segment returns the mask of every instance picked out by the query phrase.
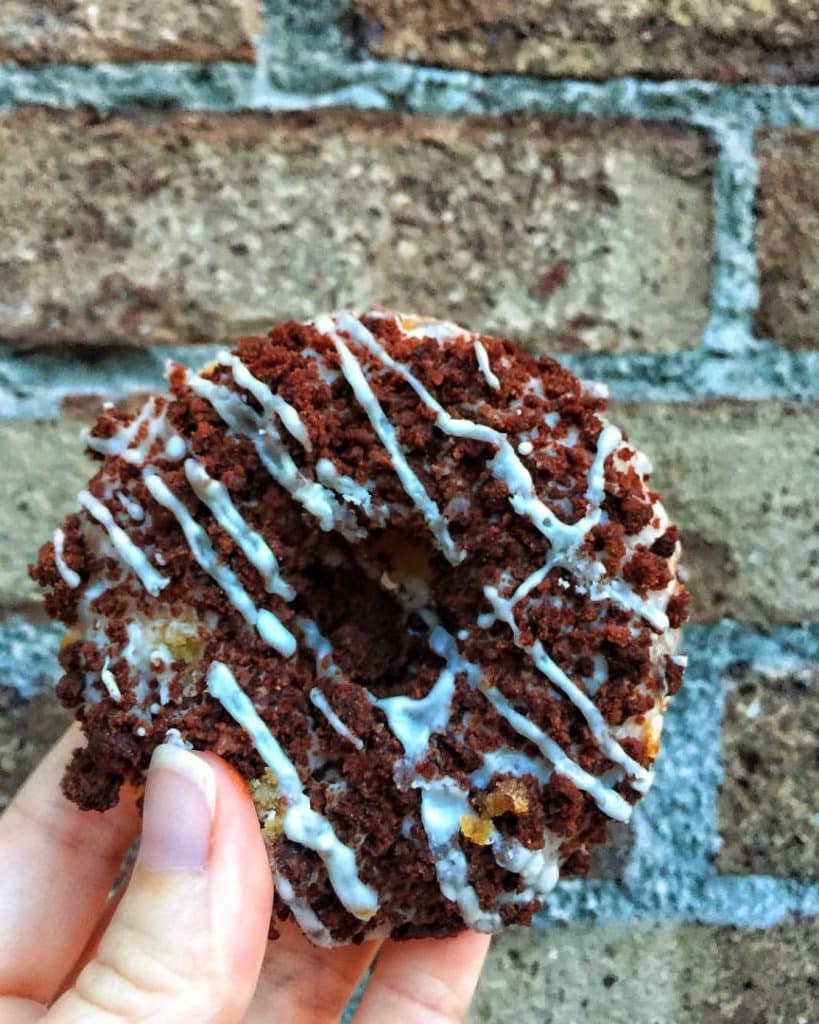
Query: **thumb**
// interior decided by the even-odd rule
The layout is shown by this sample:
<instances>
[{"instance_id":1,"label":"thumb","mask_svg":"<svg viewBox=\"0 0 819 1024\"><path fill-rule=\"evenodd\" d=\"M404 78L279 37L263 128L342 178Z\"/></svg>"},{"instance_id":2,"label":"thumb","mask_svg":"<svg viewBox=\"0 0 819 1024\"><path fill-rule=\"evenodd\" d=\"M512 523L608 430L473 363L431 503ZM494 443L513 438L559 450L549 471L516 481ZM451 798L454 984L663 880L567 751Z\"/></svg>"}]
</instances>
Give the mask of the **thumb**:
<instances>
[{"instance_id":1,"label":"thumb","mask_svg":"<svg viewBox=\"0 0 819 1024\"><path fill-rule=\"evenodd\" d=\"M265 949L272 904L272 877L254 809L242 780L218 757L192 753L180 747L162 744L154 753L147 781L140 851L130 884L94 954L75 982L46 1015L44 1024L122 1024L139 1021L166 1024L217 1022L227 1024L240 1021L253 995Z\"/></svg>"}]
</instances>

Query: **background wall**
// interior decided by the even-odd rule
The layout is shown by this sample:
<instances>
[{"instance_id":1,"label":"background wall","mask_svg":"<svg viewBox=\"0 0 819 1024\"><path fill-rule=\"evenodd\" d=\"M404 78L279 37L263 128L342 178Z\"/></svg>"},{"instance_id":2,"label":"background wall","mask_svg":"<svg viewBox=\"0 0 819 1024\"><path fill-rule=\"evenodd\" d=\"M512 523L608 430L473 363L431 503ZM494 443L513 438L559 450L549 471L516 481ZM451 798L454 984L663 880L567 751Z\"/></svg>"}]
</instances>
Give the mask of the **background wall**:
<instances>
[{"instance_id":1,"label":"background wall","mask_svg":"<svg viewBox=\"0 0 819 1024\"><path fill-rule=\"evenodd\" d=\"M0 807L65 720L48 694L59 631L42 620L25 568L88 474L76 435L101 400L123 401L158 384L168 355L203 360L216 344L280 318L375 301L507 333L612 386L617 420L653 455L656 483L681 523L697 609L686 639L692 668L669 716L656 787L637 813L633 832L615 835L587 881L562 884L537 932L498 940L473 1010L474 1021L816 1022L819 894L819 537L816 512L819 447L819 7L815 0L576 0L365 0L254 4L252 0L4 0L0 17L0 192Z\"/></svg>"}]
</instances>

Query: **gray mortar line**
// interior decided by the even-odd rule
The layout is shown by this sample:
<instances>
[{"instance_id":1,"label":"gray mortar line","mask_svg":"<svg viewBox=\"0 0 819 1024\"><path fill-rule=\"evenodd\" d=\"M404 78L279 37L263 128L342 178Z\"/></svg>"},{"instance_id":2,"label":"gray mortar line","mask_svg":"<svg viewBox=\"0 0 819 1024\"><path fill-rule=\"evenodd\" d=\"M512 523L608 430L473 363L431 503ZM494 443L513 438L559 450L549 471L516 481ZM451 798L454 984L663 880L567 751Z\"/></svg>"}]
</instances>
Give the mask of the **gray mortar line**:
<instances>
[{"instance_id":1,"label":"gray mortar line","mask_svg":"<svg viewBox=\"0 0 819 1024\"><path fill-rule=\"evenodd\" d=\"M738 129L752 125L819 127L819 87L798 85L729 85L692 79L655 82L627 77L595 82L449 70L392 61L363 60L325 61L320 53L310 53L311 65L302 88L282 88L255 66L222 61L208 64L170 62L92 65L57 64L28 69L11 62L0 63L0 110L34 103L63 109L89 105L105 113L134 106L217 111L314 109L335 106L350 106L359 109L391 109L440 116L488 115L520 112L681 121L711 130L731 126ZM287 69L287 82L299 85L292 64Z\"/></svg>"},{"instance_id":2,"label":"gray mortar line","mask_svg":"<svg viewBox=\"0 0 819 1024\"><path fill-rule=\"evenodd\" d=\"M256 73L253 65L225 62L205 64L167 62L122 64L105 63L88 67L74 64L58 64L32 68L22 67L12 62L0 63L0 110L34 104L63 109L87 106L104 113L132 108L183 109L229 112L250 108Z\"/></svg>"},{"instance_id":3,"label":"gray mortar line","mask_svg":"<svg viewBox=\"0 0 819 1024\"><path fill-rule=\"evenodd\" d=\"M609 386L613 400L682 402L709 398L770 399L802 402L819 399L819 351L791 351L766 342L755 342L751 350L719 352L704 348L670 353L585 353L581 354L553 353L559 362L584 379L600 378ZM222 345L196 345L188 346L160 346L144 349L77 347L69 355L45 349L31 351L9 350L0 357L0 420L43 419L57 417L62 400L72 396L97 395L103 400L115 401L132 392L156 390L164 386L164 365L168 357L190 365L201 365L211 360Z\"/></svg>"},{"instance_id":4,"label":"gray mortar line","mask_svg":"<svg viewBox=\"0 0 819 1024\"><path fill-rule=\"evenodd\" d=\"M700 880L686 880L681 887L676 875L676 855L665 864L662 876L648 876L641 881L640 888L629 889L614 882L575 880L560 883L549 899L547 909L536 915L533 924L544 932L557 923L583 920L633 922L646 921L668 921L749 928L765 928L791 920L819 915L819 882L754 875L742 876L713 874Z\"/></svg>"},{"instance_id":5,"label":"gray mortar line","mask_svg":"<svg viewBox=\"0 0 819 1024\"><path fill-rule=\"evenodd\" d=\"M755 123L740 126L720 124L714 127L714 136L718 146L713 185L713 256L709 320L703 332L702 344L707 350L723 353L742 353L753 347L753 318L759 302L758 271L755 241L756 228L755 203L758 178L758 164L754 150Z\"/></svg>"},{"instance_id":6,"label":"gray mortar line","mask_svg":"<svg viewBox=\"0 0 819 1024\"><path fill-rule=\"evenodd\" d=\"M2 668L0 675L0 685L15 690L23 699L28 699L53 687L61 673L57 658L58 647L65 631L61 625L51 622L34 622L18 614L14 613L0 619L0 664Z\"/></svg>"},{"instance_id":7,"label":"gray mortar line","mask_svg":"<svg viewBox=\"0 0 819 1024\"><path fill-rule=\"evenodd\" d=\"M89 346L74 348L68 358L60 350L42 349L29 351L12 349L0 358L0 419L42 419L57 416L62 399L72 396L99 395L100 399L115 401L130 393L141 391L155 391L163 386L165 360L176 358L202 364L210 360L222 346L197 346L187 347L165 346L143 349L114 346L98 348Z\"/></svg>"}]
</instances>

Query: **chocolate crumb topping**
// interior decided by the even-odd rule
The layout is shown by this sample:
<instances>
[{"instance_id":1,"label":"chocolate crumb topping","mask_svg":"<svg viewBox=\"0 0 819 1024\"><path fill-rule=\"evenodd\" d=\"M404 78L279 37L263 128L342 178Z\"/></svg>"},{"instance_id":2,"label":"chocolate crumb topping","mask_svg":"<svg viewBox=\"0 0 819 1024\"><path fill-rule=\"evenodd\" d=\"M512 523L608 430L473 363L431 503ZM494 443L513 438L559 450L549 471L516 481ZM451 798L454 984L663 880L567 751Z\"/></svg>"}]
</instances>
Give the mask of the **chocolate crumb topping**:
<instances>
[{"instance_id":1,"label":"chocolate crumb topping","mask_svg":"<svg viewBox=\"0 0 819 1024\"><path fill-rule=\"evenodd\" d=\"M684 659L674 653L690 599L678 575L679 535L648 483L649 463L604 416L605 398L548 358L535 359L509 341L473 334L447 322L372 311L280 324L263 336L246 337L200 372L172 365L168 393L152 396L137 414L104 409L85 439L99 466L73 513L42 548L31 574L45 589L47 612L67 625L58 695L81 721L88 745L76 753L63 782L65 793L83 809L113 806L124 781L141 786L154 747L169 739L224 756L248 780L274 867L277 919L293 916L313 943L332 946L380 935L408 938L527 924L561 875L584 872L590 846L604 840L607 820L625 821L651 783L663 712L682 681Z\"/></svg>"}]
</instances>

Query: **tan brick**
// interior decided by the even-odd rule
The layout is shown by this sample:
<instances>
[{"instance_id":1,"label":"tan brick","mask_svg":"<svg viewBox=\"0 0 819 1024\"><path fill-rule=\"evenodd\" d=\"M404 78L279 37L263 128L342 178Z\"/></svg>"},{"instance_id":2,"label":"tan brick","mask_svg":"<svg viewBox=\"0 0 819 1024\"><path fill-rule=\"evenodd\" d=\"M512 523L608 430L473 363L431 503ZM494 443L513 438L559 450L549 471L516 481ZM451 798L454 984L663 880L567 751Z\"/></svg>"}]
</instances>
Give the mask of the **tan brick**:
<instances>
[{"instance_id":1,"label":"tan brick","mask_svg":"<svg viewBox=\"0 0 819 1024\"><path fill-rule=\"evenodd\" d=\"M12 689L3 685L3 675L0 669L0 812L51 746L68 726L70 717L52 693L38 695L26 702Z\"/></svg>"},{"instance_id":2,"label":"tan brick","mask_svg":"<svg viewBox=\"0 0 819 1024\"><path fill-rule=\"evenodd\" d=\"M0 10L0 60L9 59L25 64L60 62L96 63L106 61L177 60L183 61L253 60L251 37L261 31L261 19L257 0L161 0L3 0Z\"/></svg>"},{"instance_id":3,"label":"tan brick","mask_svg":"<svg viewBox=\"0 0 819 1024\"><path fill-rule=\"evenodd\" d=\"M760 303L757 320L757 333L793 347L819 347L819 172L819 132L807 130L783 132L770 129L760 132L758 147L760 170L758 205L759 216L758 237L760 284Z\"/></svg>"},{"instance_id":4,"label":"tan brick","mask_svg":"<svg viewBox=\"0 0 819 1024\"><path fill-rule=\"evenodd\" d=\"M819 952L819 931L814 920L756 931L689 925L615 924L578 924L540 934L532 930L495 939L469 1017L470 1024L579 1024L727 1024L812 1024L819 995L819 975L815 969Z\"/></svg>"},{"instance_id":5,"label":"tan brick","mask_svg":"<svg viewBox=\"0 0 819 1024\"><path fill-rule=\"evenodd\" d=\"M724 844L718 859L719 870L729 873L749 873L780 876L819 877L819 763L816 750L819 733L819 664L782 666L765 672L739 667L729 676L722 735L725 777L719 799L719 830Z\"/></svg>"},{"instance_id":6,"label":"tan brick","mask_svg":"<svg viewBox=\"0 0 819 1024\"><path fill-rule=\"evenodd\" d=\"M692 129L666 124L525 118L439 119L342 111L292 115L145 114L101 120L85 112L58 113L32 109L0 116L0 215L6 243L0 257L0 337L41 342L70 339L143 343L229 338L286 316L304 317L326 308L375 303L452 317L485 329L510 333L542 349L667 350L695 345L708 314L712 154L710 138Z\"/></svg>"},{"instance_id":7,"label":"tan brick","mask_svg":"<svg viewBox=\"0 0 819 1024\"><path fill-rule=\"evenodd\" d=\"M91 475L92 465L84 455L79 436L82 421L70 418L51 422L0 422L0 493L4 497L0 504L0 607L18 606L39 597L39 590L27 577L27 564L35 559L40 545L49 538L60 520L76 506L76 494Z\"/></svg>"},{"instance_id":8,"label":"tan brick","mask_svg":"<svg viewBox=\"0 0 819 1024\"><path fill-rule=\"evenodd\" d=\"M819 477L819 408L816 404L792 405L775 402L708 402L685 404L638 404L615 407L611 416L651 458L656 471L652 479L682 530L684 557L695 599L694 618L710 622L724 616L759 622L797 622L819 618L819 536L816 511L816 481Z\"/></svg>"},{"instance_id":9,"label":"tan brick","mask_svg":"<svg viewBox=\"0 0 819 1024\"><path fill-rule=\"evenodd\" d=\"M345 20L358 42L375 55L483 71L509 71L552 77L603 78L622 75L715 79L720 81L815 82L819 76L819 10L814 3L789 0L623 0L615 5L605 0L425 0L410 4L397 0L351 0L352 16Z\"/></svg>"}]
</instances>

